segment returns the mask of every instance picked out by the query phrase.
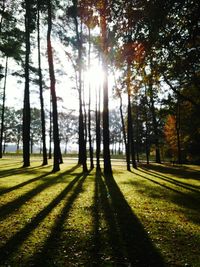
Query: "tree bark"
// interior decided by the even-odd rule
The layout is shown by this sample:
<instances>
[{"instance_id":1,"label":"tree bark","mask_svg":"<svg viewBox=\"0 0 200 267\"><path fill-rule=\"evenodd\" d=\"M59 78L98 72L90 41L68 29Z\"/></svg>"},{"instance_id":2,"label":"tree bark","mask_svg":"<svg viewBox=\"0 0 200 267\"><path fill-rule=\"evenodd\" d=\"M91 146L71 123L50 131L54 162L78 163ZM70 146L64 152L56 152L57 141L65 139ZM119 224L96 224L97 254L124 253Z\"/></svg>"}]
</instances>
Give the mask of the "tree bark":
<instances>
[{"instance_id":1,"label":"tree bark","mask_svg":"<svg viewBox=\"0 0 200 267\"><path fill-rule=\"evenodd\" d=\"M110 155L110 149L109 147L110 143L109 122L109 115L108 94L108 43L107 34L108 36L107 29L107 2L104 0L102 2L102 7L100 17L101 36L102 42L102 64L104 72L103 91L103 146L104 166L104 174L108 175L112 174L111 160Z\"/></svg>"},{"instance_id":2,"label":"tree bark","mask_svg":"<svg viewBox=\"0 0 200 267\"><path fill-rule=\"evenodd\" d=\"M51 0L48 0L48 23L47 42L47 46L48 60L49 68L50 82L50 86L52 101L52 107L53 127L53 132L54 152L53 172L56 172L60 170L60 166L59 165L62 161L61 157L60 144L59 135L58 122L57 103L56 91L55 86L56 81L55 78L54 68L53 55L51 41L52 20L52 9Z\"/></svg>"},{"instance_id":3,"label":"tree bark","mask_svg":"<svg viewBox=\"0 0 200 267\"><path fill-rule=\"evenodd\" d=\"M133 124L132 115L131 100L131 96L130 79L131 73L130 64L128 61L127 70L127 86L128 104L128 135L127 146L128 152L126 152L130 155L131 154L132 163L132 167L135 168L137 168L137 166L135 158L135 151L133 135Z\"/></svg>"},{"instance_id":4,"label":"tree bark","mask_svg":"<svg viewBox=\"0 0 200 267\"><path fill-rule=\"evenodd\" d=\"M150 81L149 86L150 103L152 118L154 134L155 142L154 140L156 152L156 163L161 163L160 153L159 142L158 128L157 123L155 108L154 103L153 90L152 85L152 81Z\"/></svg>"},{"instance_id":5,"label":"tree bark","mask_svg":"<svg viewBox=\"0 0 200 267\"><path fill-rule=\"evenodd\" d=\"M79 156L78 163L81 164L82 164L83 169L83 173L88 171L87 166L87 164L86 145L84 125L83 108L82 89L82 42L79 31L78 27L77 14L75 14L74 17L74 21L76 30L76 34L78 47L78 64L79 72L78 70L79 75L78 79L79 83L78 86L79 86L78 90L79 94ZM75 0L73 0L73 4L75 9L77 10L77 1Z\"/></svg>"},{"instance_id":6,"label":"tree bark","mask_svg":"<svg viewBox=\"0 0 200 267\"><path fill-rule=\"evenodd\" d=\"M52 105L51 94L50 97L50 104L49 119L49 159L52 159Z\"/></svg>"},{"instance_id":7,"label":"tree bark","mask_svg":"<svg viewBox=\"0 0 200 267\"><path fill-rule=\"evenodd\" d=\"M178 157L178 164L181 164L182 162L181 148L180 135L180 101L178 96L177 104L177 108L176 121L176 125L177 141Z\"/></svg>"},{"instance_id":8,"label":"tree bark","mask_svg":"<svg viewBox=\"0 0 200 267\"><path fill-rule=\"evenodd\" d=\"M122 105L122 99L121 94L119 94L120 100L120 113L122 125L123 138L125 146L126 162L127 166L127 170L129 171L131 170L130 167L130 151L127 140L125 125L123 114Z\"/></svg>"},{"instance_id":9,"label":"tree bark","mask_svg":"<svg viewBox=\"0 0 200 267\"><path fill-rule=\"evenodd\" d=\"M99 87L99 96L96 91L96 113L95 111L96 115L96 169L99 170L100 170L100 155L101 139L101 129L100 124L101 118L100 105L101 93L100 93L101 91ZM100 88L100 85L99 86Z\"/></svg>"},{"instance_id":10,"label":"tree bark","mask_svg":"<svg viewBox=\"0 0 200 267\"><path fill-rule=\"evenodd\" d=\"M30 44L30 18L31 20L30 11L30 0L26 0L25 3L25 7L26 11L25 16L25 33L26 45L25 66L25 84L24 97L23 118L23 167L27 167L30 166L30 98L29 93L30 95L29 88L29 68Z\"/></svg>"},{"instance_id":11,"label":"tree bark","mask_svg":"<svg viewBox=\"0 0 200 267\"><path fill-rule=\"evenodd\" d=\"M4 125L5 113L5 108L6 92L6 86L7 80L8 64L8 57L6 57L5 71L4 80L3 92L2 103L2 108L1 119L1 123L0 140L0 157L1 159L3 155L2 151L3 141Z\"/></svg>"},{"instance_id":12,"label":"tree bark","mask_svg":"<svg viewBox=\"0 0 200 267\"><path fill-rule=\"evenodd\" d=\"M40 9L39 0L37 2L37 30L38 36L37 34L38 48L38 67L39 85L40 99L41 113L41 117L42 135L42 144L43 158L43 162L42 164L43 166L48 164L47 156L46 141L46 136L45 117L44 106L43 91L42 80L41 61L41 57L40 38Z\"/></svg>"},{"instance_id":13,"label":"tree bark","mask_svg":"<svg viewBox=\"0 0 200 267\"><path fill-rule=\"evenodd\" d=\"M89 79L89 93L88 110L88 130L89 146L90 162L90 169L93 169L94 168L93 157L93 149L92 144L91 127L91 84ZM88 70L90 70L91 65L90 60L91 62L90 56L91 58L91 43L90 28L88 27L89 34L88 36L89 40L89 44L88 59Z\"/></svg>"}]
</instances>

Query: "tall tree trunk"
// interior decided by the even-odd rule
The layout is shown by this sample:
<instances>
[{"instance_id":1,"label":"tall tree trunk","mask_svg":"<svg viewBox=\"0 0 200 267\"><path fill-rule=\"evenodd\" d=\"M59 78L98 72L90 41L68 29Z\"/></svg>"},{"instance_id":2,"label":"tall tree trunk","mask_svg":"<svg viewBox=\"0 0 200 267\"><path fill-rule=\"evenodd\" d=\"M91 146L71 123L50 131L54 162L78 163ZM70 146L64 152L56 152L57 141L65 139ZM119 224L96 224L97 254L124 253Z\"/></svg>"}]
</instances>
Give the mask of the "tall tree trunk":
<instances>
[{"instance_id":1,"label":"tall tree trunk","mask_svg":"<svg viewBox=\"0 0 200 267\"><path fill-rule=\"evenodd\" d=\"M147 92L147 88L145 84L145 104L144 108L145 118L145 128L146 126L145 133L145 146L146 160L148 165L149 163L149 156L150 148L149 133L149 129L148 114L148 105L149 107L148 103Z\"/></svg>"},{"instance_id":2,"label":"tall tree trunk","mask_svg":"<svg viewBox=\"0 0 200 267\"><path fill-rule=\"evenodd\" d=\"M102 52L103 50L102 57L102 63L104 72L103 89L103 146L104 166L104 173L110 175L108 174L112 174L111 160L110 155L110 149L109 147L110 143L109 122L109 113L108 92L108 42L107 35L108 37L107 26L107 4L106 0L102 0L102 7L100 17L101 38L102 40Z\"/></svg>"},{"instance_id":3,"label":"tall tree trunk","mask_svg":"<svg viewBox=\"0 0 200 267\"><path fill-rule=\"evenodd\" d=\"M101 120L100 103L101 95L100 84L99 87L99 96L97 92L98 90L97 88L96 95L96 113L95 111L96 117L96 169L99 170L100 170L100 155L101 139L101 129L100 124Z\"/></svg>"},{"instance_id":4,"label":"tall tree trunk","mask_svg":"<svg viewBox=\"0 0 200 267\"><path fill-rule=\"evenodd\" d=\"M136 154L137 162L139 162L139 116L138 105L136 102Z\"/></svg>"},{"instance_id":5,"label":"tall tree trunk","mask_svg":"<svg viewBox=\"0 0 200 267\"><path fill-rule=\"evenodd\" d=\"M29 88L29 68L30 44L30 21L31 17L30 12L30 0L26 0L25 3L25 7L26 11L25 16L25 31L26 45L25 66L25 84L24 97L23 118L23 167L27 167L30 166L30 98L29 93L30 95Z\"/></svg>"},{"instance_id":6,"label":"tall tree trunk","mask_svg":"<svg viewBox=\"0 0 200 267\"><path fill-rule=\"evenodd\" d=\"M87 172L88 171L87 166L86 144L84 125L83 108L82 89L82 37L81 38L80 34L82 35L82 31L81 33L79 33L77 17L75 13L74 17L74 21L76 30L76 34L78 46L78 61L79 75L78 79L79 83L79 89L78 87L79 93L79 156L78 163L81 164L82 164L83 170L83 172ZM77 10L77 0L73 0L73 4L75 9Z\"/></svg>"},{"instance_id":7,"label":"tall tree trunk","mask_svg":"<svg viewBox=\"0 0 200 267\"><path fill-rule=\"evenodd\" d=\"M51 41L52 20L52 7L51 0L48 0L48 23L47 42L47 46L48 60L49 68L50 82L50 86L52 101L52 106L53 126L53 133L54 151L54 155L53 172L59 171L60 169L59 163L60 164L62 159L61 158L60 143L59 136L58 121L57 104L57 100L55 87L55 83L56 83L54 70L53 55Z\"/></svg>"},{"instance_id":8,"label":"tall tree trunk","mask_svg":"<svg viewBox=\"0 0 200 267\"><path fill-rule=\"evenodd\" d=\"M93 157L93 149L92 144L91 127L91 89L90 76L89 79L89 93L88 110L88 129L89 145L90 162L90 169L92 169L94 168ZM90 29L88 26L89 35L88 33L89 43L88 60L88 70L90 70L91 66L91 38Z\"/></svg>"},{"instance_id":9,"label":"tall tree trunk","mask_svg":"<svg viewBox=\"0 0 200 267\"><path fill-rule=\"evenodd\" d=\"M179 97L178 95L177 106L176 122L176 129L177 137L177 141L178 157L178 164L181 164L182 162L181 148L180 135L180 102Z\"/></svg>"},{"instance_id":10,"label":"tall tree trunk","mask_svg":"<svg viewBox=\"0 0 200 267\"><path fill-rule=\"evenodd\" d=\"M126 161L127 165L127 169L128 171L132 170L130 168L130 151L129 146L127 140L125 125L123 114L122 105L122 98L120 93L119 92L120 102L120 113L122 125L123 138L125 147Z\"/></svg>"},{"instance_id":11,"label":"tall tree trunk","mask_svg":"<svg viewBox=\"0 0 200 267\"><path fill-rule=\"evenodd\" d=\"M52 157L52 105L51 94L50 96L50 104L49 119L49 159L53 158Z\"/></svg>"},{"instance_id":12,"label":"tall tree trunk","mask_svg":"<svg viewBox=\"0 0 200 267\"><path fill-rule=\"evenodd\" d=\"M2 158L3 150L2 152L3 140L4 126L5 112L5 108L6 92L6 86L7 80L8 64L8 57L6 57L5 71L4 80L3 92L2 103L1 121L1 125L0 138L0 158Z\"/></svg>"},{"instance_id":13,"label":"tall tree trunk","mask_svg":"<svg viewBox=\"0 0 200 267\"><path fill-rule=\"evenodd\" d=\"M127 147L128 151L127 153L131 154L132 163L132 167L135 168L137 168L137 166L135 158L135 151L133 135L133 123L132 116L131 99L131 84L130 79L131 75L131 71L130 67L131 67L130 63L128 61L127 70L127 85L128 103L128 134Z\"/></svg>"},{"instance_id":14,"label":"tall tree trunk","mask_svg":"<svg viewBox=\"0 0 200 267\"><path fill-rule=\"evenodd\" d=\"M44 107L43 92L42 80L41 61L41 57L40 38L40 9L39 0L37 2L37 30L38 36L37 34L38 48L38 68L39 84L40 100L41 112L41 116L42 134L42 144L43 158L43 162L42 164L43 166L48 164L47 156L46 141L46 136L45 117Z\"/></svg>"},{"instance_id":15,"label":"tall tree trunk","mask_svg":"<svg viewBox=\"0 0 200 267\"><path fill-rule=\"evenodd\" d=\"M154 101L153 90L152 82L150 79L149 88L150 104L152 117L153 127L155 142L154 140L156 151L156 163L161 163L160 152L159 143L159 139L158 128L156 116Z\"/></svg>"}]
</instances>

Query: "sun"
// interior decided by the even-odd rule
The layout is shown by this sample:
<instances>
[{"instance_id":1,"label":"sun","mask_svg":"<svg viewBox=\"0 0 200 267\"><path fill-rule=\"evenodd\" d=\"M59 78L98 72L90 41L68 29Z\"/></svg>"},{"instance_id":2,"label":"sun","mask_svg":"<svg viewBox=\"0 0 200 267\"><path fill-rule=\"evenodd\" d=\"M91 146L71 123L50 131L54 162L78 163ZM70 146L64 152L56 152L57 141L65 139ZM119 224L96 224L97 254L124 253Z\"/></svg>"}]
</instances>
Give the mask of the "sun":
<instances>
[{"instance_id":1,"label":"sun","mask_svg":"<svg viewBox=\"0 0 200 267\"><path fill-rule=\"evenodd\" d=\"M104 73L102 67L99 65L92 65L85 73L85 80L86 78L85 82L89 85L96 88L97 86L97 88L101 86L102 86L104 78Z\"/></svg>"},{"instance_id":2,"label":"sun","mask_svg":"<svg viewBox=\"0 0 200 267\"><path fill-rule=\"evenodd\" d=\"M87 104L89 100L89 96L90 97L92 106L94 106L98 98L99 99L100 99L102 95L102 89L104 78L104 72L102 68L99 64L94 64L96 65L92 65L84 74L84 95L85 103Z\"/></svg>"}]
</instances>

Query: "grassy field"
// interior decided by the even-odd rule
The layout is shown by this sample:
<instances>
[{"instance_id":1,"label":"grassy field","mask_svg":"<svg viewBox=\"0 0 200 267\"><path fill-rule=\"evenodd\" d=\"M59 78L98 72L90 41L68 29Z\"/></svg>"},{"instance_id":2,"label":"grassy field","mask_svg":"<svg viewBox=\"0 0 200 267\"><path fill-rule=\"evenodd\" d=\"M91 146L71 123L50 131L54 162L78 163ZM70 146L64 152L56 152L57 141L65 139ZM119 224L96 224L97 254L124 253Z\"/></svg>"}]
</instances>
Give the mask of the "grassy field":
<instances>
[{"instance_id":1,"label":"grassy field","mask_svg":"<svg viewBox=\"0 0 200 267\"><path fill-rule=\"evenodd\" d=\"M61 171L55 174L51 173L52 166L42 167L39 161L34 160L31 167L22 170L20 159L14 158L0 159L0 266L42 266L65 266L69 267L78 266L117 266L121 267L146 266L200 266L200 167L188 165L179 167L175 166L153 164L147 165L139 165L138 171L126 172L124 164L114 166L113 177L106 177L100 172L93 170L87 174L82 174L82 169L75 164L66 161L61 167Z\"/></svg>"}]
</instances>

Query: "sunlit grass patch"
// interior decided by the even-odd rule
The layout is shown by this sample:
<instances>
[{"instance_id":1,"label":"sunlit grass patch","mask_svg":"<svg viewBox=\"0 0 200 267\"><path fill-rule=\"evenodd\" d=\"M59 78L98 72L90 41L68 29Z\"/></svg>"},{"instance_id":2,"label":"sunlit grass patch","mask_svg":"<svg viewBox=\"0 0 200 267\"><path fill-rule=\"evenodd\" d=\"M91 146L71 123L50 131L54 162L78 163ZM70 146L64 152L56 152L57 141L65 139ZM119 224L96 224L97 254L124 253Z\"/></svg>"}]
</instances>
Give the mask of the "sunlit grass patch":
<instances>
[{"instance_id":1,"label":"sunlit grass patch","mask_svg":"<svg viewBox=\"0 0 200 267\"><path fill-rule=\"evenodd\" d=\"M170 266L198 266L200 260L198 253L200 243L199 226L200 222L199 213L199 190L200 182L198 178L198 168L192 166L175 168L168 166L154 164L149 166L140 165L138 169L128 173L123 166L114 166L113 177L105 177L101 172L97 173L93 170L83 175L81 166L65 164L61 164L61 171L57 173L51 173L52 166L41 167L40 161L34 161L31 167L25 170L20 168L20 162L16 161L16 168L13 168L13 161L8 159L0 162L0 170L3 174L0 189L0 253L2 266L129 266Z\"/></svg>"}]
</instances>

